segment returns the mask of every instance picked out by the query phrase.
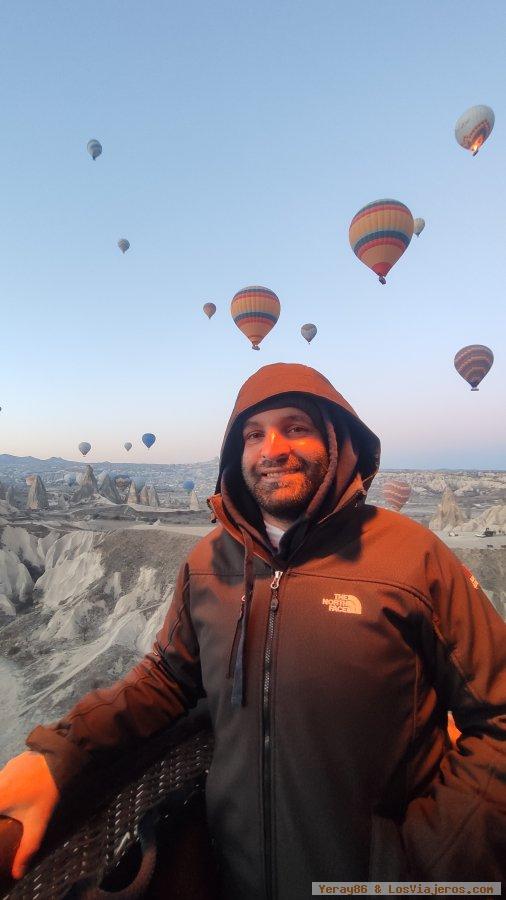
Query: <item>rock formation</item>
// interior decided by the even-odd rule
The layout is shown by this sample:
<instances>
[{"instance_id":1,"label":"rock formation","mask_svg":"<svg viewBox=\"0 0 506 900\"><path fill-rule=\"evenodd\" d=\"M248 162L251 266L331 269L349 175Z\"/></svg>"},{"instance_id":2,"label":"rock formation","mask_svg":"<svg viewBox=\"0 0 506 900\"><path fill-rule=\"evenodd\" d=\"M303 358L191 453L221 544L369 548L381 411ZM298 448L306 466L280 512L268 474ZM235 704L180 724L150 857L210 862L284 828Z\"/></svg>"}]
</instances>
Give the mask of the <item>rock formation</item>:
<instances>
[{"instance_id":1,"label":"rock formation","mask_svg":"<svg viewBox=\"0 0 506 900\"><path fill-rule=\"evenodd\" d=\"M17 507L17 502L16 493L13 485L9 485L6 491L5 500L6 498L7 503L14 507Z\"/></svg>"},{"instance_id":2,"label":"rock formation","mask_svg":"<svg viewBox=\"0 0 506 900\"><path fill-rule=\"evenodd\" d=\"M486 529L490 529L498 534L506 534L506 504L499 503L481 512L482 513L466 522L459 530L468 533L470 532L480 534Z\"/></svg>"},{"instance_id":3,"label":"rock formation","mask_svg":"<svg viewBox=\"0 0 506 900\"><path fill-rule=\"evenodd\" d=\"M105 473L103 476L99 485L99 489L100 495L115 503L120 503L121 499L115 483L110 478L109 474Z\"/></svg>"},{"instance_id":4,"label":"rock formation","mask_svg":"<svg viewBox=\"0 0 506 900\"><path fill-rule=\"evenodd\" d=\"M0 480L0 500L5 500L6 498L6 488L2 482Z\"/></svg>"},{"instance_id":5,"label":"rock formation","mask_svg":"<svg viewBox=\"0 0 506 900\"><path fill-rule=\"evenodd\" d=\"M198 496L194 488L190 493L189 502L189 506L190 510L195 511L200 511L201 508Z\"/></svg>"},{"instance_id":6,"label":"rock formation","mask_svg":"<svg viewBox=\"0 0 506 900\"><path fill-rule=\"evenodd\" d=\"M73 498L74 501L88 500L94 497L98 492L98 485L91 465L87 465L85 469L83 477L81 479L79 489L74 493Z\"/></svg>"},{"instance_id":7,"label":"rock formation","mask_svg":"<svg viewBox=\"0 0 506 900\"><path fill-rule=\"evenodd\" d=\"M127 504L139 504L139 495L134 481L131 481L128 492L126 500Z\"/></svg>"},{"instance_id":8,"label":"rock formation","mask_svg":"<svg viewBox=\"0 0 506 900\"><path fill-rule=\"evenodd\" d=\"M43 482L39 475L32 476L32 479L29 488L26 508L30 510L45 509L49 508L46 490Z\"/></svg>"},{"instance_id":9,"label":"rock formation","mask_svg":"<svg viewBox=\"0 0 506 900\"><path fill-rule=\"evenodd\" d=\"M145 484L142 489L139 496L139 502L144 505L152 507L159 507L159 501L158 496L156 490L152 484Z\"/></svg>"},{"instance_id":10,"label":"rock formation","mask_svg":"<svg viewBox=\"0 0 506 900\"><path fill-rule=\"evenodd\" d=\"M429 527L435 531L446 531L459 526L467 520L467 516L460 508L455 498L453 491L449 488L445 488L442 500L438 507L435 516L430 520Z\"/></svg>"}]
</instances>

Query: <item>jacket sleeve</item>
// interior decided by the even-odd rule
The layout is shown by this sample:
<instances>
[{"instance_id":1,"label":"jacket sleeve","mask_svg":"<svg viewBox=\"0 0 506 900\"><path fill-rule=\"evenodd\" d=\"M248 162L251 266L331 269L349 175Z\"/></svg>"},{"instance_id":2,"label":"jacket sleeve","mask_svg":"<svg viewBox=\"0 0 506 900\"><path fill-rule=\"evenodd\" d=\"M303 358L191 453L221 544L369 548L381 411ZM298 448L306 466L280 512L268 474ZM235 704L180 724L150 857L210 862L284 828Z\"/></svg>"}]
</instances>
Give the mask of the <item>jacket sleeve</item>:
<instances>
[{"instance_id":1,"label":"jacket sleeve","mask_svg":"<svg viewBox=\"0 0 506 900\"><path fill-rule=\"evenodd\" d=\"M193 707L204 694L202 683L198 643L189 612L189 569L185 564L180 570L174 594L162 627L158 633L152 650L124 677L109 687L89 692L59 721L35 727L26 739L26 746L43 754L61 794L84 771L94 766L106 763L120 752L128 752L142 741L165 729Z\"/></svg>"},{"instance_id":2,"label":"jacket sleeve","mask_svg":"<svg viewBox=\"0 0 506 900\"><path fill-rule=\"evenodd\" d=\"M472 574L439 540L435 552L427 555L426 564L432 608L432 623L435 652L434 672L436 691L448 710L452 711L457 726L462 733L455 747L444 755L436 777L425 793L409 802L402 828L402 837L413 877L431 881L438 880L500 881L506 878L506 625Z\"/></svg>"}]
</instances>

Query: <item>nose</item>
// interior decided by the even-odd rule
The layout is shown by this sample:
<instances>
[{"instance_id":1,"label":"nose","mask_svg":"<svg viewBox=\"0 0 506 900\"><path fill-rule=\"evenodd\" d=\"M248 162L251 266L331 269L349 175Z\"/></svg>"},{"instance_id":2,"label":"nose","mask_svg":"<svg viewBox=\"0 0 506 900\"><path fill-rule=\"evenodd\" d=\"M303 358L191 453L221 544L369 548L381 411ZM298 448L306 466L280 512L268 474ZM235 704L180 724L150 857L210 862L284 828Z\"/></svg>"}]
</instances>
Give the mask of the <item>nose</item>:
<instances>
[{"instance_id":1,"label":"nose","mask_svg":"<svg viewBox=\"0 0 506 900\"><path fill-rule=\"evenodd\" d=\"M275 428L272 428L267 431L261 450L261 455L263 459L278 459L279 457L288 456L290 452L290 445L288 440Z\"/></svg>"}]
</instances>

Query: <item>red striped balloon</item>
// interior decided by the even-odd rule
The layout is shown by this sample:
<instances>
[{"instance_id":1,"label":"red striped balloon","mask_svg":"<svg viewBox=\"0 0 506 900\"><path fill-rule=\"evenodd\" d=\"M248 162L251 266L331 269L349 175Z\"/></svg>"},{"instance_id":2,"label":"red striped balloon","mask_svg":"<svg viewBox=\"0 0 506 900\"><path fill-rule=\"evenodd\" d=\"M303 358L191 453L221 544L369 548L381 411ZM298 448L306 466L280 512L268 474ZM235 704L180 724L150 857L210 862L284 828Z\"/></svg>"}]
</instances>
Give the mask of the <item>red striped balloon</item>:
<instances>
[{"instance_id":1,"label":"red striped balloon","mask_svg":"<svg viewBox=\"0 0 506 900\"><path fill-rule=\"evenodd\" d=\"M399 511L405 504L408 500L411 494L411 487L408 483L401 480L392 480L384 483L381 489L381 496L389 508Z\"/></svg>"},{"instance_id":2,"label":"red striped balloon","mask_svg":"<svg viewBox=\"0 0 506 900\"><path fill-rule=\"evenodd\" d=\"M279 317L280 311L280 302L276 294L270 289L260 286L249 286L236 293L231 302L231 314L236 325L252 343L252 349L259 350L259 344L275 325Z\"/></svg>"},{"instance_id":3,"label":"red striped balloon","mask_svg":"<svg viewBox=\"0 0 506 900\"><path fill-rule=\"evenodd\" d=\"M454 360L454 364L457 371L471 386L471 391L477 391L480 383L490 369L494 360L494 356L491 349L483 345L469 345L460 349L455 356Z\"/></svg>"},{"instance_id":4,"label":"red striped balloon","mask_svg":"<svg viewBox=\"0 0 506 900\"><path fill-rule=\"evenodd\" d=\"M398 261L409 245L413 234L414 222L411 212L403 203L392 199L382 199L370 203L357 212L350 225L349 234L350 244L357 258L377 274L381 283L385 284L387 275L394 264Z\"/></svg>"}]
</instances>

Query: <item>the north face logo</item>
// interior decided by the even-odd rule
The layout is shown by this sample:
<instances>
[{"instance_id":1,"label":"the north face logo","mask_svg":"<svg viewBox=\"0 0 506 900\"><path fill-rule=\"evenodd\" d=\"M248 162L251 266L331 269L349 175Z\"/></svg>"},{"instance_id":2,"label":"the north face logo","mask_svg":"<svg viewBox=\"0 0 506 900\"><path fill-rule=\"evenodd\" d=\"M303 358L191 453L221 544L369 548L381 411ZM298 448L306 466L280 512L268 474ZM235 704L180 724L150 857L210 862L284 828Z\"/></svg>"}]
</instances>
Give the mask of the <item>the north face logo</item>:
<instances>
[{"instance_id":1,"label":"the north face logo","mask_svg":"<svg viewBox=\"0 0 506 900\"><path fill-rule=\"evenodd\" d=\"M335 593L333 598L329 599L323 597L322 604L327 606L330 612L338 612L356 614L362 614L362 606L360 601L356 596L348 594L343 594Z\"/></svg>"}]
</instances>

